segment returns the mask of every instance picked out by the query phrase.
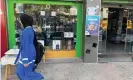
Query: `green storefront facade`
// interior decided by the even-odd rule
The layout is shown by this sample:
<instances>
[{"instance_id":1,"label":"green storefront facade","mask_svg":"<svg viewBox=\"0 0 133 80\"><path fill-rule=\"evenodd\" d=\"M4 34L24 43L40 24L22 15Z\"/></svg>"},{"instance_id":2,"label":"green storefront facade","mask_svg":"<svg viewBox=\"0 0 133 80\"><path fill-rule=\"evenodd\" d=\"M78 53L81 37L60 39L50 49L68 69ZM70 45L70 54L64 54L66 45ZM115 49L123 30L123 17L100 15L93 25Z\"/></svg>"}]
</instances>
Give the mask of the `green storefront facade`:
<instances>
[{"instance_id":1,"label":"green storefront facade","mask_svg":"<svg viewBox=\"0 0 133 80\"><path fill-rule=\"evenodd\" d=\"M103 0L103 3L112 3L125 4L133 4L133 1L131 0Z\"/></svg>"},{"instance_id":2,"label":"green storefront facade","mask_svg":"<svg viewBox=\"0 0 133 80\"><path fill-rule=\"evenodd\" d=\"M14 10L14 4L16 3L31 4L43 4L58 5L67 5L76 6L78 11L76 12L78 13L77 16L77 31L76 36L77 34L76 41L77 39L76 44L76 57L81 57L84 51L84 34L85 36L84 31L84 20L85 22L84 17L86 15L82 15L84 14L83 10L84 12L83 8L84 9L83 5L84 5L83 1L78 1L72 0L74 1L62 0L6 0L7 10L7 15L8 19L7 17L8 31L8 37L9 45L9 49L14 48L12 47L16 44L15 35L15 31L14 16L15 18L14 12L15 8ZM129 2L128 0L103 0L102 3L111 3L126 4L133 4L133 2Z\"/></svg>"},{"instance_id":3,"label":"green storefront facade","mask_svg":"<svg viewBox=\"0 0 133 80\"><path fill-rule=\"evenodd\" d=\"M8 0L6 1L7 3L7 12L8 20L7 18L8 22L8 35L9 45L9 49L14 48L12 47L16 44L15 35L15 31L14 16L15 18L14 11L14 4L16 3L31 4L43 4L58 5L67 5L76 6L78 11L76 12L78 13L77 16L77 32L76 36L77 34L76 40L77 38L77 43L76 48L77 52L76 50L76 55L77 57L81 57L82 53L81 55L82 51L82 47L83 43L82 45L83 39L82 40L83 31L82 33L83 29L82 27L83 27L82 23L83 25L83 19L82 21L83 17L82 13L83 15L82 8L83 10L82 6L83 4L79 2L73 1L58 1L56 0L52 1L52 0L50 1L46 0L48 1L44 0Z\"/></svg>"}]
</instances>

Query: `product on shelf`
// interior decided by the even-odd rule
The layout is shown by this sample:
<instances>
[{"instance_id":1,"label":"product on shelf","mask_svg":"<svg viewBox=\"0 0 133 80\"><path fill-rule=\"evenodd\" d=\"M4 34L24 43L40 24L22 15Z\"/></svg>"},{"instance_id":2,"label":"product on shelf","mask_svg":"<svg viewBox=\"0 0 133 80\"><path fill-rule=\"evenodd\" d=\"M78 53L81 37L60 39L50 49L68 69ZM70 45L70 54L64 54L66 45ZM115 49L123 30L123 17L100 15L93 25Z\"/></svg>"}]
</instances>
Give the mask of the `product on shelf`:
<instances>
[{"instance_id":1,"label":"product on shelf","mask_svg":"<svg viewBox=\"0 0 133 80\"><path fill-rule=\"evenodd\" d=\"M75 7L70 6L56 5L47 5L31 4L23 4L23 11L24 13L32 16L34 21L33 22L33 28L36 33L38 41L39 40L44 40L45 46L46 46L53 49L51 50L60 50L65 48L62 47L66 46L65 49L69 50L71 50L76 44L76 37L73 36L76 36L77 17L77 8ZM16 16L18 21L17 22L19 21L19 17L21 14L22 13L17 13ZM18 26L20 26L20 24L16 23L16 28L18 32ZM18 45L19 38L18 34L17 37L17 43ZM19 34L21 33L20 31ZM22 28L22 25L21 26Z\"/></svg>"}]
</instances>

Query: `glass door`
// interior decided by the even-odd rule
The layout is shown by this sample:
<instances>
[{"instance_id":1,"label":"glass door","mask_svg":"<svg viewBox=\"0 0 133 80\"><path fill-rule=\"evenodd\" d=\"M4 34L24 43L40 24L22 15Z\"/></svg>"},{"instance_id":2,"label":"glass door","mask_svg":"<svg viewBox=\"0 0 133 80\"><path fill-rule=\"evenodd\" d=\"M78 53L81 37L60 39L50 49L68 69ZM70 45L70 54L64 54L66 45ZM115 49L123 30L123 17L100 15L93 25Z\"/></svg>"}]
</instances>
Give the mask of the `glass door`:
<instances>
[{"instance_id":1,"label":"glass door","mask_svg":"<svg viewBox=\"0 0 133 80\"><path fill-rule=\"evenodd\" d=\"M125 52L129 54L129 55L133 53L133 29L127 29L126 37L125 44Z\"/></svg>"},{"instance_id":2,"label":"glass door","mask_svg":"<svg viewBox=\"0 0 133 80\"><path fill-rule=\"evenodd\" d=\"M101 19L101 23L99 31L99 46L98 53L101 54L106 52L106 48L107 34L107 30L108 20L107 19L103 19L102 21Z\"/></svg>"},{"instance_id":3,"label":"glass door","mask_svg":"<svg viewBox=\"0 0 133 80\"><path fill-rule=\"evenodd\" d=\"M126 31L125 44L125 52L129 54L130 55L132 55L133 53L133 10L129 10L128 13L127 27Z\"/></svg>"},{"instance_id":4,"label":"glass door","mask_svg":"<svg viewBox=\"0 0 133 80\"><path fill-rule=\"evenodd\" d=\"M108 19L108 8L102 8L101 11L101 18L99 32L99 44L98 53L99 55L102 54L106 53L106 45L107 37L107 33Z\"/></svg>"}]
</instances>

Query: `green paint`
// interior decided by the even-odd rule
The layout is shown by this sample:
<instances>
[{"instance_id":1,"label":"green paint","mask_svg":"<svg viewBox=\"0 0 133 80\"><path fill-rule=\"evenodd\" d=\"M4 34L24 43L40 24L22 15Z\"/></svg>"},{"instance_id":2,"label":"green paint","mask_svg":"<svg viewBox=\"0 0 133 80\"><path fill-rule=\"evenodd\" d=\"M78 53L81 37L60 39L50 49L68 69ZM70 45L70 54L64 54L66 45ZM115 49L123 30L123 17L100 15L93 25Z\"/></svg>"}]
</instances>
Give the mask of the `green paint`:
<instances>
[{"instance_id":1,"label":"green paint","mask_svg":"<svg viewBox=\"0 0 133 80\"><path fill-rule=\"evenodd\" d=\"M75 2L77 0L27 0L30 1L56 1L60 2L61 1L65 1L70 2L71 1ZM13 0L16 1L28 1L26 0ZM81 1L83 0L78 0Z\"/></svg>"},{"instance_id":2,"label":"green paint","mask_svg":"<svg viewBox=\"0 0 133 80\"><path fill-rule=\"evenodd\" d=\"M83 28L84 30L83 26L84 28L83 24L83 20L81 19L83 19L82 14L83 16L83 9L82 11L83 7L82 9L82 4L78 3L77 6L78 10L77 14L78 12L77 21L77 35L76 33L77 36L76 41L77 39L76 44L76 55L77 57L81 57L83 53L82 54L83 50L83 45L82 47L83 39L82 40L83 33Z\"/></svg>"},{"instance_id":3,"label":"green paint","mask_svg":"<svg viewBox=\"0 0 133 80\"><path fill-rule=\"evenodd\" d=\"M33 0L14 0L14 3L18 3L31 4L44 4L57 5L71 5L75 6L76 5L75 2L65 2L61 1L63 2L59 1L47 1L37 0L39 1Z\"/></svg>"},{"instance_id":4,"label":"green paint","mask_svg":"<svg viewBox=\"0 0 133 80\"><path fill-rule=\"evenodd\" d=\"M127 0L102 0L105 1L129 1Z\"/></svg>"},{"instance_id":5,"label":"green paint","mask_svg":"<svg viewBox=\"0 0 133 80\"><path fill-rule=\"evenodd\" d=\"M9 49L14 48L12 47L16 44L15 37L15 30L14 17L14 8L12 0L8 0L6 1L8 5L7 6L7 14L8 20L7 18L8 26L8 33L9 39L8 37L9 41Z\"/></svg>"},{"instance_id":6,"label":"green paint","mask_svg":"<svg viewBox=\"0 0 133 80\"><path fill-rule=\"evenodd\" d=\"M103 3L112 3L125 4L133 4L133 2L129 2L128 0L103 0Z\"/></svg>"},{"instance_id":7,"label":"green paint","mask_svg":"<svg viewBox=\"0 0 133 80\"><path fill-rule=\"evenodd\" d=\"M83 28L82 29L83 25L82 20L83 22L82 17L82 5L81 3L71 2L57 1L50 1L36 0L7 0L8 10L7 8L8 12L8 27L9 35L8 33L9 37L9 44L10 48L14 48L13 47L15 44L16 43L15 38L15 29L14 25L15 27L14 20L14 3L18 3L31 4L43 4L58 5L69 5L76 6L78 10L77 21L78 19L77 26L77 37L76 41L77 39L76 48L76 55L77 57L81 57L82 55L83 49L82 44L83 38L82 40Z\"/></svg>"}]
</instances>

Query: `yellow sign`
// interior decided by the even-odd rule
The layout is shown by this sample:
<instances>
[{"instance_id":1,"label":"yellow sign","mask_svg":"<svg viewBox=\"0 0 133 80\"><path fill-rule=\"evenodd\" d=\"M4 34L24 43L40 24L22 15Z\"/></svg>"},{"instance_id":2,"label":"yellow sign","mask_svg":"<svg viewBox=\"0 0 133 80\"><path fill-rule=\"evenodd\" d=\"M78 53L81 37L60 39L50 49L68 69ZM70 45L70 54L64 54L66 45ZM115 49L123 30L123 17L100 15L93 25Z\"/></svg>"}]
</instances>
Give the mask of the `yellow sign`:
<instances>
[{"instance_id":1,"label":"yellow sign","mask_svg":"<svg viewBox=\"0 0 133 80\"><path fill-rule=\"evenodd\" d=\"M132 22L133 21L129 20L127 22L127 29L132 29Z\"/></svg>"},{"instance_id":2,"label":"yellow sign","mask_svg":"<svg viewBox=\"0 0 133 80\"><path fill-rule=\"evenodd\" d=\"M103 29L107 29L108 24L108 20L102 20L101 22L101 26Z\"/></svg>"}]
</instances>

